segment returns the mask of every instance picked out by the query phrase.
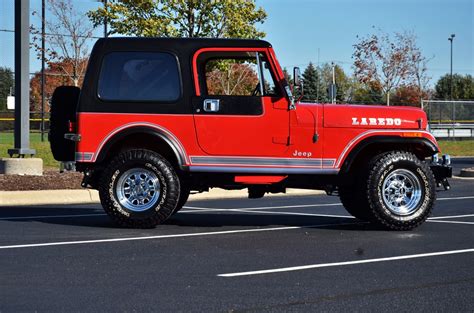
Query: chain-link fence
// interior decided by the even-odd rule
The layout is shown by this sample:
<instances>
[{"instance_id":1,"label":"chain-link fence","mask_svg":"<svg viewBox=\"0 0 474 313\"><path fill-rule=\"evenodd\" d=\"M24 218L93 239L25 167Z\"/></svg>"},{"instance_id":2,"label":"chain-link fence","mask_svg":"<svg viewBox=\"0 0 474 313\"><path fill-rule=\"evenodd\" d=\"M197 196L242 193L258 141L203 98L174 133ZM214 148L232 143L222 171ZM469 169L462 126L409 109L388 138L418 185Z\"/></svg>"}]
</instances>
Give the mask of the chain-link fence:
<instances>
[{"instance_id":1,"label":"chain-link fence","mask_svg":"<svg viewBox=\"0 0 474 313\"><path fill-rule=\"evenodd\" d=\"M474 124L474 101L461 101L431 100L422 100L422 107L427 114L430 124Z\"/></svg>"},{"instance_id":2,"label":"chain-link fence","mask_svg":"<svg viewBox=\"0 0 474 313\"><path fill-rule=\"evenodd\" d=\"M470 139L474 138L474 101L457 101L435 100L422 100L422 107L427 114L429 123L430 130L436 138L444 138L448 139L461 138Z\"/></svg>"}]
</instances>

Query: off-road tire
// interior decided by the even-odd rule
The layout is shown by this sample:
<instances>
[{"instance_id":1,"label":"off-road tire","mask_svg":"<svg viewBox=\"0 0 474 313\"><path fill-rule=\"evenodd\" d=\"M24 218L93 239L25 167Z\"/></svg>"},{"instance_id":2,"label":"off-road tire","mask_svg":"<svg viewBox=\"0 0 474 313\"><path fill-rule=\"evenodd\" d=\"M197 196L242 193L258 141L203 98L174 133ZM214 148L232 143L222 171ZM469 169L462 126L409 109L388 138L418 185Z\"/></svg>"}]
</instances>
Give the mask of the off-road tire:
<instances>
[{"instance_id":1,"label":"off-road tire","mask_svg":"<svg viewBox=\"0 0 474 313\"><path fill-rule=\"evenodd\" d=\"M179 210L180 211L187 201L189 197L190 193L190 189L188 185L187 184L182 182L180 186L181 186L179 199L175 208L172 213L172 215L176 214Z\"/></svg>"},{"instance_id":2,"label":"off-road tire","mask_svg":"<svg viewBox=\"0 0 474 313\"><path fill-rule=\"evenodd\" d=\"M75 157L75 142L64 138L65 133L69 132L69 122L76 122L76 109L80 92L80 88L73 86L61 86L56 88L52 96L50 114L50 128L48 136L52 153L54 157L57 161L74 161Z\"/></svg>"},{"instance_id":3,"label":"off-road tire","mask_svg":"<svg viewBox=\"0 0 474 313\"><path fill-rule=\"evenodd\" d=\"M339 190L339 197L341 202L348 213L357 218L364 221L370 221L370 215L368 212L369 205L364 191L360 186L356 184L357 185L345 186L340 186L338 192Z\"/></svg>"},{"instance_id":4,"label":"off-road tire","mask_svg":"<svg viewBox=\"0 0 474 313\"><path fill-rule=\"evenodd\" d=\"M361 166L355 169L351 174L355 176L354 183L350 185L341 185L338 189L340 200L347 212L353 216L361 220L370 222L372 217L369 211L369 205L367 195L366 184L371 167L371 163L366 163L365 166ZM387 151L376 156L372 159L372 164L389 153Z\"/></svg>"},{"instance_id":5,"label":"off-road tire","mask_svg":"<svg viewBox=\"0 0 474 313\"><path fill-rule=\"evenodd\" d=\"M393 151L369 163L371 168L366 181L366 194L369 207L368 212L371 221L385 228L392 230L410 230L415 228L424 222L432 212L436 196L435 189L435 178L429 166L411 153L402 151ZM400 192L406 195L404 202L397 202L394 199L401 199ZM411 189L418 192L415 192L406 191ZM397 205L401 206L399 213ZM391 202L390 195L394 196ZM405 202L409 204L403 207Z\"/></svg>"},{"instance_id":6,"label":"off-road tire","mask_svg":"<svg viewBox=\"0 0 474 313\"><path fill-rule=\"evenodd\" d=\"M105 211L118 226L137 228L152 228L164 222L170 217L178 202L180 194L180 184L179 179L175 171L169 162L156 152L145 150L129 150L121 153L113 159L103 172L99 184L99 194L102 205ZM159 196L153 201L148 202L153 206L142 211L132 210L123 205L118 198L118 193L120 190L120 181L124 179L127 174L136 170L136 169L143 170L159 180Z\"/></svg>"}]
</instances>

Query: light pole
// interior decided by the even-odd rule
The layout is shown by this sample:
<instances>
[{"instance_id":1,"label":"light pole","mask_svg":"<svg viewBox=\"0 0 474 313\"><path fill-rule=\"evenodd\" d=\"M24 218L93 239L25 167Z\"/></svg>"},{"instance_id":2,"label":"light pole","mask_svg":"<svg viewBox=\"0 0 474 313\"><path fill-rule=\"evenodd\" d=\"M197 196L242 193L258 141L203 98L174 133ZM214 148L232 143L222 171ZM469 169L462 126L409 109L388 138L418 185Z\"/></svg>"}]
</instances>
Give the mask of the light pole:
<instances>
[{"instance_id":1,"label":"light pole","mask_svg":"<svg viewBox=\"0 0 474 313\"><path fill-rule=\"evenodd\" d=\"M108 37L108 32L107 25L108 21L107 19L107 15L105 15L104 22L104 36L105 38ZM108 9L107 4L108 6L107 0L105 0L103 1L104 5L104 8L106 12L107 13L108 13Z\"/></svg>"},{"instance_id":2,"label":"light pole","mask_svg":"<svg viewBox=\"0 0 474 313\"><path fill-rule=\"evenodd\" d=\"M42 22L41 31L41 39L42 37L41 46L42 44L41 51L41 123L40 127L41 133L41 141L44 142L45 126L45 0L42 0L41 18Z\"/></svg>"},{"instance_id":3,"label":"light pole","mask_svg":"<svg viewBox=\"0 0 474 313\"><path fill-rule=\"evenodd\" d=\"M450 99L453 100L453 39L455 38L455 34L451 34L451 35L448 39L450 42L450 52L451 50L450 57Z\"/></svg>"}]
</instances>

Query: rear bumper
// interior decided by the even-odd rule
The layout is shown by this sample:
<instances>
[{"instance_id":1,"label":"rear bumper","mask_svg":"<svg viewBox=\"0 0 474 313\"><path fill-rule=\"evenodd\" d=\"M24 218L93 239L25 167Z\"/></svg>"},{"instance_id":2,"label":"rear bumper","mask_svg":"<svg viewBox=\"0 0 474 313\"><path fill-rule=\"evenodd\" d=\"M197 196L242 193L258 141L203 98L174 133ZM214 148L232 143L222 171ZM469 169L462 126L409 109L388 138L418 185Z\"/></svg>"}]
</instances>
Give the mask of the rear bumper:
<instances>
[{"instance_id":1,"label":"rear bumper","mask_svg":"<svg viewBox=\"0 0 474 313\"><path fill-rule=\"evenodd\" d=\"M443 155L441 159L440 159L437 154L432 157L430 167L435 177L438 187L443 186L446 190L450 189L450 185L447 179L452 177L452 167L450 166L451 162L451 159L449 155Z\"/></svg>"}]
</instances>

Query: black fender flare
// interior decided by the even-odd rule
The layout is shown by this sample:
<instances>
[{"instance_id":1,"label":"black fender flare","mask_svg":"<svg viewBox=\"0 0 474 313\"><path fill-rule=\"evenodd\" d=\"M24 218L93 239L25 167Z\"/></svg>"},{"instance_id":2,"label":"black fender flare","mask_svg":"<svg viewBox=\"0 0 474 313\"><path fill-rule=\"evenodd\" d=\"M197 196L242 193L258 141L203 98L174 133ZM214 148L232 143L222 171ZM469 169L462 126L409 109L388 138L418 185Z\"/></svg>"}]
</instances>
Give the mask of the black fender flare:
<instances>
[{"instance_id":1,"label":"black fender flare","mask_svg":"<svg viewBox=\"0 0 474 313\"><path fill-rule=\"evenodd\" d=\"M389 144L410 145L415 144L419 145L424 146L427 151L427 156L436 154L439 150L437 146L430 140L426 138L420 137L406 137L384 136L373 136L363 140L356 145L351 151L343 162L340 173L347 173L351 167L353 163L361 152L370 145L375 144Z\"/></svg>"},{"instance_id":2,"label":"black fender flare","mask_svg":"<svg viewBox=\"0 0 474 313\"><path fill-rule=\"evenodd\" d=\"M99 147L98 155L95 162L102 162L106 157L109 152L113 146L125 138L131 135L142 134L150 135L155 137L165 142L173 152L178 162L178 164L183 170L187 162L187 154L182 144L170 133L163 129L154 127L146 126L134 126L122 130L118 132L113 134L110 138L106 138L104 143Z\"/></svg>"}]
</instances>

